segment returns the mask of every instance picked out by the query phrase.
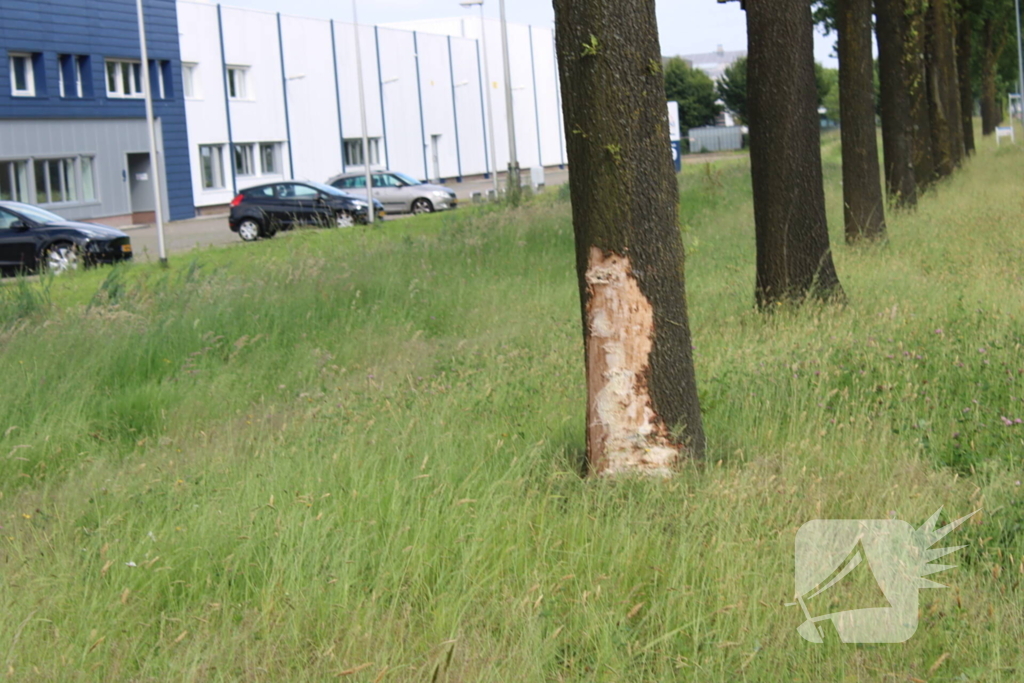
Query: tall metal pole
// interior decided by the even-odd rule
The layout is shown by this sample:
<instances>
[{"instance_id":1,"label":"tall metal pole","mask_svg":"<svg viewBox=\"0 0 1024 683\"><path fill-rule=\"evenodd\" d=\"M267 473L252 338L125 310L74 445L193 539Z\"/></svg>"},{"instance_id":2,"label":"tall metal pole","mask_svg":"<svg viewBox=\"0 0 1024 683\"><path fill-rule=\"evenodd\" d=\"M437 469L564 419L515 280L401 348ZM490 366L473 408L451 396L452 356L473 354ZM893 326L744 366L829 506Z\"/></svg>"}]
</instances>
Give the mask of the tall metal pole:
<instances>
[{"instance_id":1,"label":"tall metal pole","mask_svg":"<svg viewBox=\"0 0 1024 683\"><path fill-rule=\"evenodd\" d=\"M356 3L356 0L352 0L353 20L355 39L356 60L362 131L362 143L366 190L368 206L368 221L371 226L376 220L372 188L371 170L370 165L366 110L363 78L363 74Z\"/></svg>"},{"instance_id":2,"label":"tall metal pole","mask_svg":"<svg viewBox=\"0 0 1024 683\"><path fill-rule=\"evenodd\" d=\"M505 9L505 0L499 0L505 87L505 95L508 124L509 147L510 145L508 176L506 184L509 198L513 203L518 202L521 185L520 181L516 142L510 67L506 16Z\"/></svg>"},{"instance_id":3,"label":"tall metal pole","mask_svg":"<svg viewBox=\"0 0 1024 683\"><path fill-rule=\"evenodd\" d=\"M1020 0L1015 0L1016 22L1017 26L1018 70L1018 82L1019 88L1018 93L1021 97L1020 103L1021 107L1020 118L1024 127L1024 44L1022 44L1021 31L1021 23Z\"/></svg>"},{"instance_id":4,"label":"tall metal pole","mask_svg":"<svg viewBox=\"0 0 1024 683\"><path fill-rule=\"evenodd\" d=\"M141 51L141 65L149 146L150 168L155 201L155 216L157 231L159 262L163 265L167 265L167 258L165 245L159 164L157 153L151 84L143 7L143 0L137 0L137 13Z\"/></svg>"},{"instance_id":5,"label":"tall metal pole","mask_svg":"<svg viewBox=\"0 0 1024 683\"><path fill-rule=\"evenodd\" d=\"M483 4L481 1L480 6L480 21L481 39L483 51L486 88L487 109L491 158L491 170L495 199L497 199L499 192L497 165L497 158L494 129L492 97L491 98L492 83L489 73L489 66L486 33L486 26L483 11Z\"/></svg>"}]
</instances>

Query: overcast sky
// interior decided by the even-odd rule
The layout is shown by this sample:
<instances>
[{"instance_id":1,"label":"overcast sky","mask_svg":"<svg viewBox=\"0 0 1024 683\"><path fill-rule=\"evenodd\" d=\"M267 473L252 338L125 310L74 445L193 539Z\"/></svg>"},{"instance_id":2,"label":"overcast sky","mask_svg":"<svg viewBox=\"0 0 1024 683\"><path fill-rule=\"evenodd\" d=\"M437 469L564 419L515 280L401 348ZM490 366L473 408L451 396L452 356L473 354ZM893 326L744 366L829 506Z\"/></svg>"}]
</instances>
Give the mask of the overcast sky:
<instances>
[{"instance_id":1,"label":"overcast sky","mask_svg":"<svg viewBox=\"0 0 1024 683\"><path fill-rule=\"evenodd\" d=\"M746 50L745 18L736 1L720 5L714 0L660 0L657 4L662 55L688 54L713 51L720 45L726 50ZM455 16L478 12L478 8L464 9L459 6L459 0L358 0L360 23L377 24ZM283 12L294 15L351 20L351 0L223 0L223 4ZM551 0L506 0L507 21L551 27L554 20ZM834 68L837 64L832 56L832 38L816 37L816 59L826 65ZM498 0L485 0L484 11L486 16L498 18Z\"/></svg>"}]
</instances>

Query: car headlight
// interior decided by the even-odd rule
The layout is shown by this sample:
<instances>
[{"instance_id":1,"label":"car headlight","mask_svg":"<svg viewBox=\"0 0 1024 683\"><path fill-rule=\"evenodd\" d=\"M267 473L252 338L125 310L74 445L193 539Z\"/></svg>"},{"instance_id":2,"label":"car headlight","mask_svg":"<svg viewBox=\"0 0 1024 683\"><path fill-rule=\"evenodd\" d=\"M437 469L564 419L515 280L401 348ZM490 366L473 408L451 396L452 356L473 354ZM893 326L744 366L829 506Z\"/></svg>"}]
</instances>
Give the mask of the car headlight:
<instances>
[{"instance_id":1,"label":"car headlight","mask_svg":"<svg viewBox=\"0 0 1024 683\"><path fill-rule=\"evenodd\" d=\"M437 197L446 198L449 196L449 192L446 190L436 190L432 193Z\"/></svg>"},{"instance_id":2,"label":"car headlight","mask_svg":"<svg viewBox=\"0 0 1024 683\"><path fill-rule=\"evenodd\" d=\"M353 207L358 208L365 208L368 206L367 202L363 201L352 201L351 203Z\"/></svg>"}]
</instances>

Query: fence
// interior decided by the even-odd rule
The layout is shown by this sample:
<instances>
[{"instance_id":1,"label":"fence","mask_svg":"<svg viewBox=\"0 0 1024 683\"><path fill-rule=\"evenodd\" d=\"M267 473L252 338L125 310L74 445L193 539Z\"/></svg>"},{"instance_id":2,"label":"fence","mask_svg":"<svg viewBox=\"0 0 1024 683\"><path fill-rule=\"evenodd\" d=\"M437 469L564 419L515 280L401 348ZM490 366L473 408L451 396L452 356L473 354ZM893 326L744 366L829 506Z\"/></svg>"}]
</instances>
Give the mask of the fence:
<instances>
[{"instance_id":1,"label":"fence","mask_svg":"<svg viewBox=\"0 0 1024 683\"><path fill-rule=\"evenodd\" d=\"M688 133L690 153L707 152L712 152L743 149L743 135L741 126L731 126L729 127L711 127L691 128Z\"/></svg>"}]
</instances>

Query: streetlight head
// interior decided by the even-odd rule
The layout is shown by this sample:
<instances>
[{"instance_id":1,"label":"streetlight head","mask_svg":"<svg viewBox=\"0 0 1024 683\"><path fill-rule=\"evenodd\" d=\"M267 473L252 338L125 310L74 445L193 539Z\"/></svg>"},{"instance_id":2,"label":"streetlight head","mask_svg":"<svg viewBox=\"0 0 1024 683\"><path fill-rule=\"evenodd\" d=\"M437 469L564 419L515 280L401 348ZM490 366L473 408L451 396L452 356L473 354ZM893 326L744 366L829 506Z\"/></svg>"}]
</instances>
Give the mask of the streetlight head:
<instances>
[{"instance_id":1,"label":"streetlight head","mask_svg":"<svg viewBox=\"0 0 1024 683\"><path fill-rule=\"evenodd\" d=\"M465 7L470 7L484 4L484 0L466 0L459 2L460 6Z\"/></svg>"}]
</instances>

